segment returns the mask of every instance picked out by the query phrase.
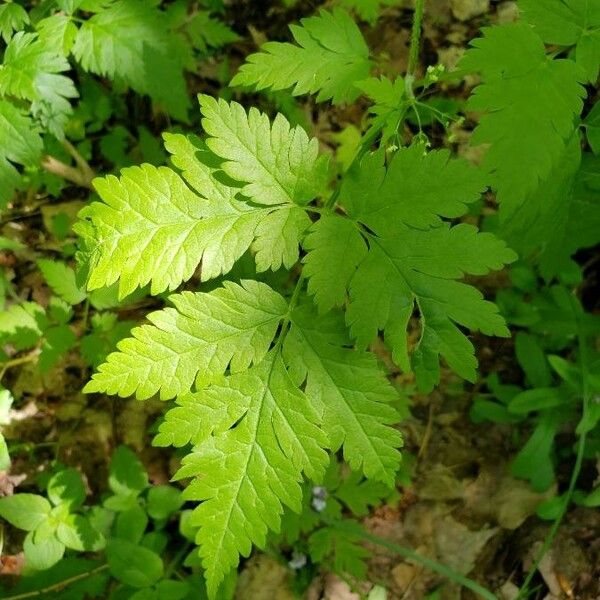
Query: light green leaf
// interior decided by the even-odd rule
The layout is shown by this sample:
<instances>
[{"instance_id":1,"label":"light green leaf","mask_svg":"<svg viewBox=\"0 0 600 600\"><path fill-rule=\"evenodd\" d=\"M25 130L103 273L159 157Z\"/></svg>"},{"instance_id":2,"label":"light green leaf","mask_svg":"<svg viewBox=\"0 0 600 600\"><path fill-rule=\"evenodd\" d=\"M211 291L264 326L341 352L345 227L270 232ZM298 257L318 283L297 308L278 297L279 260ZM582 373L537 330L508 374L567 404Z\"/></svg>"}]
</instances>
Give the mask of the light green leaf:
<instances>
[{"instance_id":1,"label":"light green leaf","mask_svg":"<svg viewBox=\"0 0 600 600\"><path fill-rule=\"evenodd\" d=\"M38 495L26 493L22 493L0 498L0 516L10 523L13 526L26 531L32 531L47 519L51 509L50 503L43 497Z\"/></svg>"},{"instance_id":2,"label":"light green leaf","mask_svg":"<svg viewBox=\"0 0 600 600\"><path fill-rule=\"evenodd\" d=\"M184 499L203 502L193 511L192 524L200 527L197 538L206 573L209 595L214 596L216 589L225 576L239 562L239 555L248 556L253 544L264 547L268 530L278 531L284 504L297 511L301 508L301 484L303 474L317 480L322 476L328 459L323 449L327 444L326 437L318 426L319 420L307 397L295 386L286 370L278 350L274 348L260 364L244 372L230 376L223 383L176 399L183 409L188 411L190 440L195 446L193 452L185 457L177 478L194 477L184 493ZM161 433L171 427L171 410L161 428Z\"/></svg>"},{"instance_id":3,"label":"light green leaf","mask_svg":"<svg viewBox=\"0 0 600 600\"><path fill-rule=\"evenodd\" d=\"M253 281L244 281L241 286L227 281L224 287L209 293L184 293L170 298L175 307L152 313L148 317L152 324L135 328L132 332L133 337L121 341L118 345L119 351L111 354L86 386L85 392L106 392L126 397L133 394L140 399L146 399L159 392L162 399L168 399L190 390L195 380L209 381L222 375L228 366L232 372L244 371L253 363L260 361L269 349L279 323L286 314L287 305L283 298L266 285Z\"/></svg>"},{"instance_id":4,"label":"light green leaf","mask_svg":"<svg viewBox=\"0 0 600 600\"><path fill-rule=\"evenodd\" d=\"M46 281L56 295L69 304L74 305L81 303L86 297L85 291L78 286L76 279L75 271L64 263L47 259L39 259L37 263Z\"/></svg>"},{"instance_id":5,"label":"light green leaf","mask_svg":"<svg viewBox=\"0 0 600 600\"><path fill-rule=\"evenodd\" d=\"M260 52L247 56L247 61L232 80L231 85L254 86L257 90L265 89L280 90L293 87L292 95L317 94L317 102L332 99L333 103L352 102L358 95L359 91L353 84L368 77L371 67L368 48L360 31L348 13L340 9L335 9L331 12L321 10L318 16L301 19L301 26L295 25L289 26L296 43L266 42Z\"/></svg>"},{"instance_id":6,"label":"light green leaf","mask_svg":"<svg viewBox=\"0 0 600 600\"><path fill-rule=\"evenodd\" d=\"M378 366L374 355L367 352L348 349L349 342L342 316L330 313L320 318L307 306L295 310L292 316L293 325L285 340L284 355L296 384L306 383L305 393L323 419L323 429L328 437L333 451L343 448L344 458L354 471L362 469L367 477L393 484L400 461L399 448L402 444L401 435L392 426L400 420L398 413L390 404L396 399L397 395Z\"/></svg>"},{"instance_id":7,"label":"light green leaf","mask_svg":"<svg viewBox=\"0 0 600 600\"><path fill-rule=\"evenodd\" d=\"M78 29L68 16L63 14L55 14L38 22L36 26L40 42L50 49L60 54L68 56L72 47Z\"/></svg>"},{"instance_id":8,"label":"light green leaf","mask_svg":"<svg viewBox=\"0 0 600 600\"><path fill-rule=\"evenodd\" d=\"M13 36L6 49L4 56L3 67L0 71L0 94L9 94L32 102L31 110L54 135L60 138L64 136L63 130L72 111L69 99L77 97L78 93L71 79L60 73L70 70L70 66L65 56L49 47L33 33L19 32Z\"/></svg>"},{"instance_id":9,"label":"light green leaf","mask_svg":"<svg viewBox=\"0 0 600 600\"><path fill-rule=\"evenodd\" d=\"M104 536L95 529L87 519L79 515L68 515L68 517L59 523L56 532L57 539L68 548L81 552L96 552L104 548L106 544Z\"/></svg>"},{"instance_id":10,"label":"light green leaf","mask_svg":"<svg viewBox=\"0 0 600 600\"><path fill-rule=\"evenodd\" d=\"M14 398L11 392L8 390L0 387L0 426L3 425L9 424L11 420L10 413L11 408L14 401Z\"/></svg>"},{"instance_id":11,"label":"light green leaf","mask_svg":"<svg viewBox=\"0 0 600 600\"><path fill-rule=\"evenodd\" d=\"M166 147L173 155L173 162L191 188L172 169L148 165L123 169L119 179L113 176L95 180L94 184L103 202L94 202L80 212L80 220L73 228L84 238L89 268L88 290L110 285L119 280L119 295L124 297L138 287L151 283L152 294L172 289L192 276L201 262L201 276L205 280L227 273L253 243L258 270L289 268L298 260L298 243L310 221L297 203L305 203L315 198L322 188L328 161L317 158L317 140L309 140L305 132L298 128L292 129L282 116L278 116L271 127L265 115L252 111L247 115L239 104L218 102L203 96L204 125L211 136L207 143L225 162L221 161L196 138L165 134ZM254 201L251 205L242 194Z\"/></svg>"},{"instance_id":12,"label":"light green leaf","mask_svg":"<svg viewBox=\"0 0 600 600\"><path fill-rule=\"evenodd\" d=\"M272 205L289 203L302 205L314 199L322 187L327 165L324 157L318 159L318 143L315 138L311 139L301 127L292 128L284 116L278 113L271 125L266 115L253 108L247 113L239 103L229 103L205 95L200 97L201 108L203 117L202 124L208 135L207 145L216 155L226 160L220 167L233 179L247 183L240 192L259 204Z\"/></svg>"},{"instance_id":13,"label":"light green leaf","mask_svg":"<svg viewBox=\"0 0 600 600\"><path fill-rule=\"evenodd\" d=\"M23 548L25 560L25 566L26 570L47 570L61 560L64 554L65 549L65 545L61 542L53 535L38 540L33 532L29 532L26 536L23 544Z\"/></svg>"},{"instance_id":14,"label":"light green leaf","mask_svg":"<svg viewBox=\"0 0 600 600\"><path fill-rule=\"evenodd\" d=\"M30 21L27 11L19 4L15 2L8 2L0 6L0 34L6 43L8 44L14 31L18 31L24 28Z\"/></svg>"},{"instance_id":15,"label":"light green leaf","mask_svg":"<svg viewBox=\"0 0 600 600\"><path fill-rule=\"evenodd\" d=\"M0 431L0 470L7 471L9 470L11 464L11 460L7 444L4 436Z\"/></svg>"}]
</instances>

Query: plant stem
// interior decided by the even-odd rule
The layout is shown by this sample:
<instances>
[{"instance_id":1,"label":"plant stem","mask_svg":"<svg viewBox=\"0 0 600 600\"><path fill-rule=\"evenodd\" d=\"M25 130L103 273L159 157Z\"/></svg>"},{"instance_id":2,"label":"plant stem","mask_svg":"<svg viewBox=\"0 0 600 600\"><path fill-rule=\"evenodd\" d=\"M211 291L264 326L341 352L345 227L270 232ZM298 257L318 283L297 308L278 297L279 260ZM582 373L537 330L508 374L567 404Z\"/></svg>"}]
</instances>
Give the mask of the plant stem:
<instances>
[{"instance_id":1,"label":"plant stem","mask_svg":"<svg viewBox=\"0 0 600 600\"><path fill-rule=\"evenodd\" d=\"M527 597L529 593L529 587L541 561L550 548L557 534L571 501L581 470L584 457L588 429L584 429L579 436L577 453L568 488L561 506L559 514L554 521L541 549L527 575L520 589L516 600L521 600ZM578 323L578 338L580 350L580 368L582 380L582 415L580 423L585 423L588 417L590 396L589 381L588 347L583 331L583 327L578 318L579 309L574 298L571 298L575 319Z\"/></svg>"},{"instance_id":2,"label":"plant stem","mask_svg":"<svg viewBox=\"0 0 600 600\"><path fill-rule=\"evenodd\" d=\"M95 176L94 172L87 162L70 142L66 139L61 143L65 149L73 159L77 166L75 167L66 164L51 155L44 156L41 163L43 168L47 171L82 187L86 187L92 189L92 181Z\"/></svg>"},{"instance_id":3,"label":"plant stem","mask_svg":"<svg viewBox=\"0 0 600 600\"><path fill-rule=\"evenodd\" d=\"M84 187L91 188L91 180L87 179L78 168L68 165L50 155L47 155L42 158L41 164L44 169L50 173L58 176L79 186Z\"/></svg>"},{"instance_id":4,"label":"plant stem","mask_svg":"<svg viewBox=\"0 0 600 600\"><path fill-rule=\"evenodd\" d=\"M352 535L386 548L405 558L417 563L428 569L441 575L449 580L459 584L469 589L483 598L487 600L498 600L496 596L490 591L473 580L457 572L443 564L421 555L408 548L389 541L361 530L360 532L352 527ZM325 522L329 526L343 532L346 530L343 521L336 521L327 519Z\"/></svg>"},{"instance_id":5,"label":"plant stem","mask_svg":"<svg viewBox=\"0 0 600 600\"><path fill-rule=\"evenodd\" d=\"M371 128L362 140L357 152L350 165L346 171L350 171L363 157L370 148L377 138L384 125L380 124ZM333 209L341 191L341 182L339 182L334 191L324 204L323 212L329 212Z\"/></svg>"},{"instance_id":6,"label":"plant stem","mask_svg":"<svg viewBox=\"0 0 600 600\"><path fill-rule=\"evenodd\" d=\"M11 596L5 597L4 600L24 600L29 598L33 598L41 596L51 592L57 591L71 584L96 574L105 570L108 568L108 564L104 564L91 570L71 577L54 584L41 589Z\"/></svg>"},{"instance_id":7,"label":"plant stem","mask_svg":"<svg viewBox=\"0 0 600 600\"><path fill-rule=\"evenodd\" d=\"M32 351L26 355L12 359L0 364L0 382L4 375L7 370L13 367L32 362L38 357L39 353L39 349L36 348Z\"/></svg>"},{"instance_id":8,"label":"plant stem","mask_svg":"<svg viewBox=\"0 0 600 600\"><path fill-rule=\"evenodd\" d=\"M181 561L190 549L191 544L186 542L176 554L170 563L169 563L164 572L164 578L169 579L175 572L179 566Z\"/></svg>"},{"instance_id":9,"label":"plant stem","mask_svg":"<svg viewBox=\"0 0 600 600\"><path fill-rule=\"evenodd\" d=\"M422 22L424 11L425 0L415 0L415 9L413 17L409 55L406 79L406 90L410 97L414 96L412 87L415 79L415 73L418 63L422 26Z\"/></svg>"},{"instance_id":10,"label":"plant stem","mask_svg":"<svg viewBox=\"0 0 600 600\"><path fill-rule=\"evenodd\" d=\"M74 160L76 164L81 172L82 176L91 184L91 182L95 176L95 173L89 164L77 150L73 144L65 138L62 142L63 146Z\"/></svg>"}]
</instances>

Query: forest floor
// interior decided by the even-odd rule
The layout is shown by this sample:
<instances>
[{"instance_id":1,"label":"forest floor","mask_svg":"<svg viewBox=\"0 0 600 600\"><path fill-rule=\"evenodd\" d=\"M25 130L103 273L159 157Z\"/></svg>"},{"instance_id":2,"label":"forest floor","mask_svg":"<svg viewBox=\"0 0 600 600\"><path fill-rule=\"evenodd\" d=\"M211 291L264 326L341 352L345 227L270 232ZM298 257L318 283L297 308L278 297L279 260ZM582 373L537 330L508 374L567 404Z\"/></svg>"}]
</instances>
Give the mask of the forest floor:
<instances>
[{"instance_id":1,"label":"forest floor","mask_svg":"<svg viewBox=\"0 0 600 600\"><path fill-rule=\"evenodd\" d=\"M471 422L468 414L474 397L482 391L478 385L469 385L446 373L439 389L425 397L413 392L413 382L398 375L395 383L407 395L410 413L401 425L405 443L405 484L396 503L380 507L363 521L368 531L441 562L492 589L504 600L515 599L518 586L552 526L535 516L536 507L548 494L534 493L527 482L511 477L508 466L521 441L510 426ZM0 491L7 493L46 463L57 459L84 472L93 494L102 491L112 450L122 442L136 450L155 484L168 481L176 469L177 459L164 450L152 448L150 430L165 406L157 401L143 402L84 394L80 391L91 373L75 351L44 375L31 363L18 364L6 372L3 383L18 400L7 437L21 440L13 455L12 474L0 473ZM546 554L534 582L540 598L600 599L600 512L573 507L569 510L550 551ZM422 59L429 64L444 63L450 70L481 26L515 18L516 3L484 0L430 0L426 15ZM17 208L5 216L0 233L14 227L31 253L0 252L0 263L10 274L17 295L45 304L50 293L34 263L41 253L53 251L48 233L53 216L62 212L74 217L84 200L75 194L58 202L28 205L24 213ZM273 2L236 2L229 11L236 30L250 32L250 36L229 49L231 71L261 40L286 38L286 24L315 11L318 3L299 1L291 9L273 8ZM380 547L372 546L373 555L369 563L369 581L362 593L379 583L388 591L387 600L423 599L443 578ZM238 591L239 600L281 600L293 597L286 584L291 574L286 566L265 555L255 554L243 564ZM389 73L400 73L406 70L411 10L396 7L387 9L375 27L364 30L376 53L386 54ZM349 125L359 127L363 109L358 104L343 110L302 100L301 105L308 125L325 146L339 144L339 132ZM510 340L480 339L477 344L482 374L496 373L507 383L519 378ZM310 599L349 600L360 597L338 578L326 573L314 579L305 596ZM207 62L197 91L212 93L218 90L218 64ZM458 154L470 152L466 143L473 123L468 120L454 131ZM150 299L121 311L120 319L140 320L152 305ZM471 598L473 594L447 582L439 589L442 598ZM448 87L448 94L460 103L474 83L468 81ZM559 475L559 488L567 486L573 465L566 463ZM581 475L590 485L599 474L592 470ZM493 291L504 283L498 278L484 282Z\"/></svg>"}]
</instances>

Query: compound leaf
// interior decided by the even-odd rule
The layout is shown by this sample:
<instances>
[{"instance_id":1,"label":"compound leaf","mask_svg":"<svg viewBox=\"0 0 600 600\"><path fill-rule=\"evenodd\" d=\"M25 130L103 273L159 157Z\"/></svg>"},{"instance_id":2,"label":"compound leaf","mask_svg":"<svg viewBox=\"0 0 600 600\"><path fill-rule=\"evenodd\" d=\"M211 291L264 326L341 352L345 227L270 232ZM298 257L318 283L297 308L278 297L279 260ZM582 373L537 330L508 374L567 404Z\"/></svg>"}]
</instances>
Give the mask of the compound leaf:
<instances>
[{"instance_id":1,"label":"compound leaf","mask_svg":"<svg viewBox=\"0 0 600 600\"><path fill-rule=\"evenodd\" d=\"M95 289L110 285L119 279L119 297L123 298L135 290L151 282L152 294L172 289L191 277L202 258L204 278L210 278L229 270L251 243L258 215L245 205L235 200L225 203L199 197L191 191L174 171L165 167L157 168L147 164L142 166L123 169L119 179L114 176L94 180L95 186L104 203L95 202L80 211L80 217L90 221L76 224L77 231L91 241L89 289Z\"/></svg>"},{"instance_id":2,"label":"compound leaf","mask_svg":"<svg viewBox=\"0 0 600 600\"><path fill-rule=\"evenodd\" d=\"M18 4L11 1L0 6L0 34L7 45L13 35L13 31L19 31L30 22L29 16L24 8Z\"/></svg>"},{"instance_id":3,"label":"compound leaf","mask_svg":"<svg viewBox=\"0 0 600 600\"><path fill-rule=\"evenodd\" d=\"M166 147L173 154L172 163L181 170L183 178L170 168L145 165L123 169L120 178L113 176L94 180L94 184L103 202L95 202L80 211L81 219L74 229L86 240L89 265L88 289L94 289L110 285L119 279L119 296L123 297L149 283L154 294L173 289L193 275L202 260L202 279L207 280L228 272L254 242L258 270L289 268L297 261L299 240L310 223L301 204L311 201L321 188L327 168L324 160L318 158L316 140L310 140L301 128L292 129L283 117L277 116L271 127L265 115L253 110L248 114L237 104L203 98L204 125L211 136L207 142L214 154L197 138L165 134Z\"/></svg>"},{"instance_id":4,"label":"compound leaf","mask_svg":"<svg viewBox=\"0 0 600 600\"><path fill-rule=\"evenodd\" d=\"M49 47L34 33L28 33L20 31L13 36L6 49L0 74L0 94L6 94L31 101L31 110L53 134L60 138L64 137L63 129L72 111L69 99L77 97L78 93L71 79L60 73L70 70L70 66L65 56Z\"/></svg>"},{"instance_id":5,"label":"compound leaf","mask_svg":"<svg viewBox=\"0 0 600 600\"><path fill-rule=\"evenodd\" d=\"M409 369L407 325L416 305L420 313L422 333L412 361L422 387L429 390L439 377L438 355L442 355L453 370L470 381L474 378L476 363L473 346L456 324L493 335L507 335L508 331L494 304L483 300L481 293L472 287L454 280L466 274L481 275L514 260L517 256L490 233L479 233L475 227L463 223L452 228L440 217L457 217L464 213L468 204L476 200L483 188L481 174L465 162L450 160L446 151L434 151L424 156L419 147L398 150L386 170L381 153L367 155L356 168L347 173L340 196L340 202L355 225L353 229L344 224L342 218L335 218L316 235L309 236L307 264L324 262L325 253L332 255L341 240L350 235L352 247L361 248L360 252L348 252L344 259L335 258L337 272L335 301L340 301L342 284L349 288L350 302L345 318L360 346L368 345L383 330L396 362L405 369ZM309 290L316 292L316 301L331 305L326 278L318 277L309 282Z\"/></svg>"},{"instance_id":6,"label":"compound leaf","mask_svg":"<svg viewBox=\"0 0 600 600\"><path fill-rule=\"evenodd\" d=\"M287 120L279 112L271 125L267 116L252 107L247 114L240 104L233 102L229 103L205 95L200 97L203 129L210 135L207 145L215 154L225 160L221 167L225 173L237 181L246 183L240 192L259 204L272 205L287 203L304 204L314 199L320 190L325 166L324 158L318 159L318 140L309 138L305 131L299 126L292 128Z\"/></svg>"}]
</instances>

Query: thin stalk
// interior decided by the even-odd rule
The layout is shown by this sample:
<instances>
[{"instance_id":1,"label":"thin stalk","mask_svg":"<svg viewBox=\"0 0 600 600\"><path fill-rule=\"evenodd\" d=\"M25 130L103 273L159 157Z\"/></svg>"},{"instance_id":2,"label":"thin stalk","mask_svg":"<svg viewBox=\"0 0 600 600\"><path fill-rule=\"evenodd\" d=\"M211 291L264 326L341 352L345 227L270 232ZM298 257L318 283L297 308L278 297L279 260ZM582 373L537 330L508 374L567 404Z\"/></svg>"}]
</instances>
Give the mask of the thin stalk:
<instances>
[{"instance_id":1,"label":"thin stalk","mask_svg":"<svg viewBox=\"0 0 600 600\"><path fill-rule=\"evenodd\" d=\"M12 359L0 364L0 382L7 370L13 367L32 362L38 357L40 351L37 348L32 351L26 355Z\"/></svg>"},{"instance_id":2,"label":"thin stalk","mask_svg":"<svg viewBox=\"0 0 600 600\"><path fill-rule=\"evenodd\" d=\"M529 587L541 561L552 545L571 502L582 467L588 430L584 429L579 437L575 463L571 475L568 488L561 506L559 514L554 521L541 549L528 573L516 599L521 600L529 595ZM591 394L589 387L589 377L588 348L582 325L578 323L578 340L580 348L580 358L579 362L582 380L582 417L580 422L585 422L588 416L589 408L589 402ZM574 309L576 320L579 311L576 305ZM571 299L573 305L575 300Z\"/></svg>"},{"instance_id":3,"label":"thin stalk","mask_svg":"<svg viewBox=\"0 0 600 600\"><path fill-rule=\"evenodd\" d=\"M352 528L351 532L353 536L359 537L366 541L382 546L403 557L419 564L431 571L435 572L449 580L469 589L483 598L487 600L498 600L496 596L490 591L473 580L457 572L443 564L421 555L406 547L394 543L374 535L370 534L363 530L357 530ZM343 522L326 520L327 525L342 532L347 531Z\"/></svg>"},{"instance_id":4,"label":"thin stalk","mask_svg":"<svg viewBox=\"0 0 600 600\"><path fill-rule=\"evenodd\" d=\"M302 270L297 281L288 305L288 310L286 315L282 322L279 336L277 342L278 346L282 344L287 333L288 327L291 321L291 315L297 304L301 290L305 280L305 276L303 270Z\"/></svg>"},{"instance_id":5,"label":"thin stalk","mask_svg":"<svg viewBox=\"0 0 600 600\"><path fill-rule=\"evenodd\" d=\"M42 158L41 165L47 172L58 176L79 186L92 189L91 180L83 174L79 168L68 165L56 158L50 155L47 155Z\"/></svg>"},{"instance_id":6,"label":"thin stalk","mask_svg":"<svg viewBox=\"0 0 600 600\"><path fill-rule=\"evenodd\" d=\"M62 145L74 160L80 171L85 180L91 184L91 182L95 176L95 173L88 163L78 151L73 144L66 139L62 140Z\"/></svg>"},{"instance_id":7,"label":"thin stalk","mask_svg":"<svg viewBox=\"0 0 600 600\"><path fill-rule=\"evenodd\" d=\"M82 187L86 187L92 189L92 181L95 176L94 171L73 145L66 139L61 143L65 149L74 160L76 167L66 164L53 156L49 155L44 156L41 163L43 168L47 171Z\"/></svg>"},{"instance_id":8,"label":"thin stalk","mask_svg":"<svg viewBox=\"0 0 600 600\"><path fill-rule=\"evenodd\" d=\"M54 584L41 589L11 596L5 597L4 600L25 600L30 598L34 598L42 596L48 593L60 590L67 586L108 569L108 564L104 564L91 570L71 577Z\"/></svg>"},{"instance_id":9,"label":"thin stalk","mask_svg":"<svg viewBox=\"0 0 600 600\"><path fill-rule=\"evenodd\" d=\"M414 97L413 89L413 85L415 77L415 72L418 65L422 27L422 23L424 11L425 0L415 0L415 9L413 17L409 55L406 79L406 90L410 97Z\"/></svg>"}]
</instances>

